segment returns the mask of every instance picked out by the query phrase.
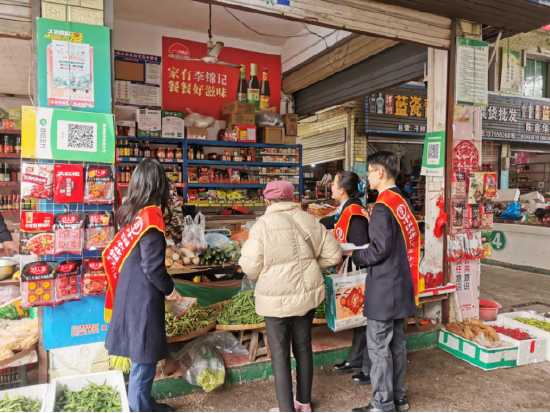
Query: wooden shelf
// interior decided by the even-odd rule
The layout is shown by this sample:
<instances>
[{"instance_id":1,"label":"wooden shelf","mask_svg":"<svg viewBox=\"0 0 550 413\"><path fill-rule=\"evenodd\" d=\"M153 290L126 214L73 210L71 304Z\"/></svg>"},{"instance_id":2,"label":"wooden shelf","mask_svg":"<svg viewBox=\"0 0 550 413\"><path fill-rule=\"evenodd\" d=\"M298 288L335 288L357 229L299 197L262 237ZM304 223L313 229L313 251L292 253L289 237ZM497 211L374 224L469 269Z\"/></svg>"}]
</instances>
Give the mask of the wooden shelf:
<instances>
[{"instance_id":1,"label":"wooden shelf","mask_svg":"<svg viewBox=\"0 0 550 413\"><path fill-rule=\"evenodd\" d=\"M4 129L0 130L0 134L2 134L7 135L5 134L12 135L21 135L21 130L2 130Z\"/></svg>"}]
</instances>

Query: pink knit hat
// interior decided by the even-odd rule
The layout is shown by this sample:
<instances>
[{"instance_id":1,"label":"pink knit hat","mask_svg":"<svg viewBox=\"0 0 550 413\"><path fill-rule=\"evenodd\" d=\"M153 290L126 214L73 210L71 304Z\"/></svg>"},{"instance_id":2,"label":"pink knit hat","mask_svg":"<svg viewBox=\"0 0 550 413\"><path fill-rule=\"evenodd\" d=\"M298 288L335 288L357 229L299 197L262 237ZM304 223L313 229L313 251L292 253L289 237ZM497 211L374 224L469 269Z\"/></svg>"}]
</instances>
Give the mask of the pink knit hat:
<instances>
[{"instance_id":1,"label":"pink knit hat","mask_svg":"<svg viewBox=\"0 0 550 413\"><path fill-rule=\"evenodd\" d=\"M264 198L268 200L283 199L293 199L295 190L293 184L287 181L275 181L268 183L264 192Z\"/></svg>"}]
</instances>

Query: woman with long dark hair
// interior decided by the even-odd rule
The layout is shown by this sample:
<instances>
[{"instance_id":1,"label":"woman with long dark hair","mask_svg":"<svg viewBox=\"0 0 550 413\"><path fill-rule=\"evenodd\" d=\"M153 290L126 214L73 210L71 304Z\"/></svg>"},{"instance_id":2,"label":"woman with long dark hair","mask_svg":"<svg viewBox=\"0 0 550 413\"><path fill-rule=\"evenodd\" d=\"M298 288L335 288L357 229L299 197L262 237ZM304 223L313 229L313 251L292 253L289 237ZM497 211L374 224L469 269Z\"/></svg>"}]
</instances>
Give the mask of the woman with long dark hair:
<instances>
[{"instance_id":1,"label":"woman with long dark hair","mask_svg":"<svg viewBox=\"0 0 550 413\"><path fill-rule=\"evenodd\" d=\"M362 182L357 174L349 171L337 172L331 188L333 199L339 202L340 206L336 215L322 219L321 223L328 229L334 229L335 237L342 243L351 243L360 246L370 243L368 233L369 223L366 211L360 198L365 196L364 182ZM346 360L334 366L334 371L338 374L356 373L352 378L352 382L361 385L370 384L370 371L371 365L366 342L366 327L359 327L354 329L352 344Z\"/></svg>"},{"instance_id":2,"label":"woman with long dark hair","mask_svg":"<svg viewBox=\"0 0 550 413\"><path fill-rule=\"evenodd\" d=\"M117 213L119 231L103 254L103 259L109 280L109 289L106 300L105 317L110 323L105 345L110 355L130 358L132 364L128 393L130 409L134 412L159 411L172 411L168 405L158 404L150 395L158 361L167 357L168 353L165 330L164 299L172 300L181 299L170 276L167 274L164 263L166 246L163 213L168 212L169 185L164 168L157 159L146 159L138 165L132 176L127 197Z\"/></svg>"}]
</instances>

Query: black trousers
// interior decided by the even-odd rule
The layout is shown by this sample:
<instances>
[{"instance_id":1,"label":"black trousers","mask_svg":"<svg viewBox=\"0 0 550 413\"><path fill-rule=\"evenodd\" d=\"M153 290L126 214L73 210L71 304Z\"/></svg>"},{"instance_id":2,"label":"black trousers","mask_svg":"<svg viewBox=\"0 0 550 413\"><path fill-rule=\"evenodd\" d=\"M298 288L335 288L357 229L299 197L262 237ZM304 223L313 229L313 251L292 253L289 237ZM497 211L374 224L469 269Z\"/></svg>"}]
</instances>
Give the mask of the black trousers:
<instances>
[{"instance_id":1,"label":"black trousers","mask_svg":"<svg viewBox=\"0 0 550 413\"><path fill-rule=\"evenodd\" d=\"M362 373L369 375L370 373L372 364L369 356L369 352L367 344L366 335L366 326L362 326L353 329L353 334L352 345L349 351L346 361L354 365L358 366L362 366Z\"/></svg>"},{"instance_id":2,"label":"black trousers","mask_svg":"<svg viewBox=\"0 0 550 413\"><path fill-rule=\"evenodd\" d=\"M299 403L306 404L311 403L311 396L313 376L313 358L311 332L315 309L302 316L281 318L271 317L265 317L267 336L271 352L271 359L278 405L281 412L294 412L293 387L292 381L290 348L292 343L292 352L296 361L296 376L297 382L296 399Z\"/></svg>"}]
</instances>

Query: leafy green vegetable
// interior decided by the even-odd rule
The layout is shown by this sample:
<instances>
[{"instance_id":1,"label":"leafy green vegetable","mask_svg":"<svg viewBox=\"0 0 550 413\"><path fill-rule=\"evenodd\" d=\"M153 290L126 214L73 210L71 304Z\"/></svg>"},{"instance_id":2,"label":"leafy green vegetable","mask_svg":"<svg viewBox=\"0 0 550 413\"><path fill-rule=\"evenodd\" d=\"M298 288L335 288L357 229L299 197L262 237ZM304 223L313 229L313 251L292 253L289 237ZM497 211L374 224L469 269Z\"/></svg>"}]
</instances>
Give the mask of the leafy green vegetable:
<instances>
[{"instance_id":1,"label":"leafy green vegetable","mask_svg":"<svg viewBox=\"0 0 550 413\"><path fill-rule=\"evenodd\" d=\"M320 319L326 319L326 302L324 301L316 309L314 317Z\"/></svg>"},{"instance_id":2,"label":"leafy green vegetable","mask_svg":"<svg viewBox=\"0 0 550 413\"><path fill-rule=\"evenodd\" d=\"M6 393L3 398L0 402L0 412L40 412L42 405L42 400L36 398L21 396L8 397L8 394Z\"/></svg>"},{"instance_id":3,"label":"leafy green vegetable","mask_svg":"<svg viewBox=\"0 0 550 413\"><path fill-rule=\"evenodd\" d=\"M214 369L205 369L200 371L197 377L197 385L201 387L205 392L209 392L213 390L224 383L225 379L225 370Z\"/></svg>"},{"instance_id":4,"label":"leafy green vegetable","mask_svg":"<svg viewBox=\"0 0 550 413\"><path fill-rule=\"evenodd\" d=\"M80 391L69 391L66 385L63 390L57 393L56 397L55 408L55 412L122 412L122 407L120 395L116 389L109 385L98 385L91 382Z\"/></svg>"}]
</instances>

